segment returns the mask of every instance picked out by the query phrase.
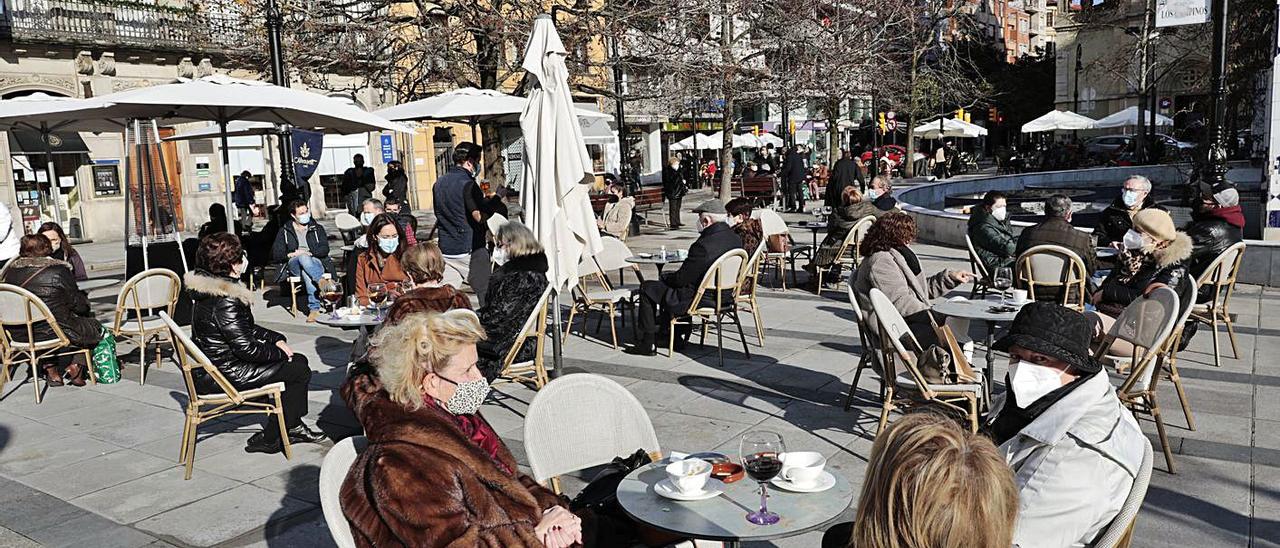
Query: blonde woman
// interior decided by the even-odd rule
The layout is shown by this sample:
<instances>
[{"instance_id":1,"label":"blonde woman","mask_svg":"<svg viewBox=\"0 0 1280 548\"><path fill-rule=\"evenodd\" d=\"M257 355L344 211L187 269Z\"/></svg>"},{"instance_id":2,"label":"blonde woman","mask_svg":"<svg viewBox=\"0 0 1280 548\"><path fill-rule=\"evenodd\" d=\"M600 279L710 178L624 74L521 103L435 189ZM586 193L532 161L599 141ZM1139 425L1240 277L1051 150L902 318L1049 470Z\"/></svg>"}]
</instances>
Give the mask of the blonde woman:
<instances>
[{"instance_id":1,"label":"blonde woman","mask_svg":"<svg viewBox=\"0 0 1280 548\"><path fill-rule=\"evenodd\" d=\"M875 439L853 525L845 524L834 527L824 536L823 547L845 546L861 548L1007 548L1011 546L1018 512L1018 496L1012 472L996 448L987 438L968 432L946 417L930 412L909 414L890 426Z\"/></svg>"},{"instance_id":2,"label":"blonde woman","mask_svg":"<svg viewBox=\"0 0 1280 548\"><path fill-rule=\"evenodd\" d=\"M415 313L377 332L372 339L371 364L357 367L342 388L343 397L365 430L370 446L355 460L340 492L340 502L358 546L399 546L432 547L459 546L529 548L541 547L560 548L583 543L582 521L566 509L564 500L520 472L508 448L478 411L490 388L477 366L476 343L486 338L477 316L469 310L453 310L443 313Z\"/></svg>"},{"instance_id":3,"label":"blonde woman","mask_svg":"<svg viewBox=\"0 0 1280 548\"><path fill-rule=\"evenodd\" d=\"M541 245L529 228L519 222L509 222L502 225L496 233L493 259L497 267L489 281L487 296L482 307L477 311L482 324L489 337L479 345L481 371L491 381L499 375L502 359L513 344L520 330L534 309L548 284L547 274L549 263ZM536 347L530 339L517 354L516 363L531 360Z\"/></svg>"}]
</instances>

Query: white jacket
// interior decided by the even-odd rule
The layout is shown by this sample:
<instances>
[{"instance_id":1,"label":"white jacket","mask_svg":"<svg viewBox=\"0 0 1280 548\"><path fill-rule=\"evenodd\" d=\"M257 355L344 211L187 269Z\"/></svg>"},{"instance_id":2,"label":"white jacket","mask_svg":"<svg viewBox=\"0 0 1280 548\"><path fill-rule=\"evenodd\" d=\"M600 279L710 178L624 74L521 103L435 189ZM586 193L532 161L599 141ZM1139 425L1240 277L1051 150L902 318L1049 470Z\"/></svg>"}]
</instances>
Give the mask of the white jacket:
<instances>
[{"instance_id":1,"label":"white jacket","mask_svg":"<svg viewBox=\"0 0 1280 548\"><path fill-rule=\"evenodd\" d=\"M0 261L6 261L14 258L18 256L20 248L19 241L23 232L20 227L15 227L13 218L7 206L0 202L0 238L4 238L0 242Z\"/></svg>"},{"instance_id":2,"label":"white jacket","mask_svg":"<svg viewBox=\"0 0 1280 548\"><path fill-rule=\"evenodd\" d=\"M1119 512L1138 473L1148 441L1133 417L1120 403L1105 372L1100 372L1057 402L1000 447L1015 476L1020 498L1019 516L1014 538L1015 544L1023 548L1083 547L1095 540ZM1003 396L996 401L992 415L997 417L1005 402Z\"/></svg>"}]
</instances>

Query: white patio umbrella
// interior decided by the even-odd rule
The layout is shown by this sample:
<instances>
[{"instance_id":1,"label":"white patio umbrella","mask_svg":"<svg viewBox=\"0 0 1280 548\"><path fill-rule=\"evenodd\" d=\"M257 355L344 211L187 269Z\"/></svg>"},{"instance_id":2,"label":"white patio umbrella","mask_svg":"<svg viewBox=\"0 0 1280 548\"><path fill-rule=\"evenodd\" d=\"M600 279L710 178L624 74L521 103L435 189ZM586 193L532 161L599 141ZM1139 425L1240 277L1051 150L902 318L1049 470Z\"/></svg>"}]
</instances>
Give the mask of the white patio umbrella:
<instances>
[{"instance_id":1,"label":"white patio umbrella","mask_svg":"<svg viewBox=\"0 0 1280 548\"><path fill-rule=\"evenodd\" d=\"M1094 128L1112 128L1138 125L1138 108L1135 106L1131 106L1101 119L1096 122ZM1162 125L1173 125L1173 119L1156 113L1155 117L1157 126ZM1150 110L1144 110L1142 114L1144 123L1149 123L1151 114Z\"/></svg>"},{"instance_id":2,"label":"white patio umbrella","mask_svg":"<svg viewBox=\"0 0 1280 548\"><path fill-rule=\"evenodd\" d=\"M716 139L709 135L695 133L695 134L679 141L670 147L673 150L717 150L721 148L722 144L722 138Z\"/></svg>"},{"instance_id":3,"label":"white patio umbrella","mask_svg":"<svg viewBox=\"0 0 1280 548\"><path fill-rule=\"evenodd\" d=\"M524 173L521 199L527 224L549 252L551 260L550 282L555 289L553 351L556 376L562 369L559 331L560 319L560 295L564 288L576 285L578 278L577 266L582 256L593 256L603 249L588 193L589 184L593 181L593 162L588 154L574 110L565 61L567 52L549 15L543 14L535 19L522 65L532 83L526 109L519 119L524 138Z\"/></svg>"},{"instance_id":4,"label":"white patio umbrella","mask_svg":"<svg viewBox=\"0 0 1280 548\"><path fill-rule=\"evenodd\" d=\"M951 118L942 118L927 122L915 128L914 133L916 137L926 139L936 139L950 137L966 138L971 137L976 137L985 133L985 128ZM939 121L941 119L941 128Z\"/></svg>"},{"instance_id":5,"label":"white patio umbrella","mask_svg":"<svg viewBox=\"0 0 1280 548\"><path fill-rule=\"evenodd\" d=\"M279 132L277 125L267 122L256 122L234 121L227 124L227 137L238 137L272 135ZM211 124L206 127L188 130L162 139L166 141L182 141L209 138L217 138L221 136L221 128L216 124Z\"/></svg>"},{"instance_id":6,"label":"white patio umbrella","mask_svg":"<svg viewBox=\"0 0 1280 548\"><path fill-rule=\"evenodd\" d=\"M1071 111L1062 111L1054 110L1023 125L1021 129L1021 133L1030 133L1061 130L1073 130L1092 129L1098 123L1090 118Z\"/></svg>"},{"instance_id":7,"label":"white patio umbrella","mask_svg":"<svg viewBox=\"0 0 1280 548\"><path fill-rule=\"evenodd\" d=\"M785 143L783 139L770 133L762 133L758 138L760 141L762 147L770 144L774 145L775 148L782 147Z\"/></svg>"},{"instance_id":8,"label":"white patio umbrella","mask_svg":"<svg viewBox=\"0 0 1280 548\"><path fill-rule=\"evenodd\" d=\"M961 124L969 134L968 137L986 136L989 132L985 127L962 120L954 120Z\"/></svg>"},{"instance_id":9,"label":"white patio umbrella","mask_svg":"<svg viewBox=\"0 0 1280 548\"><path fill-rule=\"evenodd\" d=\"M760 148L764 146L764 143L755 135L751 133L743 133L745 134L735 135L734 140L736 146L747 148ZM737 144L741 142L741 146Z\"/></svg>"},{"instance_id":10,"label":"white patio umbrella","mask_svg":"<svg viewBox=\"0 0 1280 548\"><path fill-rule=\"evenodd\" d=\"M468 87L449 91L427 98L382 109L375 113L392 121L421 121L425 120L465 122L474 127L477 123L492 121L514 121L526 111L529 99L493 90ZM581 118L610 118L608 114L585 109L573 108L574 114Z\"/></svg>"}]
</instances>

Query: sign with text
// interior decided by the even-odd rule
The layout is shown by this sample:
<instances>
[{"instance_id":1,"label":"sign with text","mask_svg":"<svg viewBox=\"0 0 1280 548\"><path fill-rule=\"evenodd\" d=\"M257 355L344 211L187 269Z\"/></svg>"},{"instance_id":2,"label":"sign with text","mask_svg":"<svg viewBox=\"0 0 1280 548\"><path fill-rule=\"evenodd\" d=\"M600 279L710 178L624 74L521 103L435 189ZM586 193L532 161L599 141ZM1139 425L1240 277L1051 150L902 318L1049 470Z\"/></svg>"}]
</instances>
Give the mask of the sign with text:
<instances>
[{"instance_id":1,"label":"sign with text","mask_svg":"<svg viewBox=\"0 0 1280 548\"><path fill-rule=\"evenodd\" d=\"M1167 27L1205 23L1209 21L1210 0L1156 0L1156 27Z\"/></svg>"},{"instance_id":2,"label":"sign with text","mask_svg":"<svg viewBox=\"0 0 1280 548\"><path fill-rule=\"evenodd\" d=\"M394 160L394 152L392 135L382 134L380 137L380 146L382 161L385 164Z\"/></svg>"}]
</instances>

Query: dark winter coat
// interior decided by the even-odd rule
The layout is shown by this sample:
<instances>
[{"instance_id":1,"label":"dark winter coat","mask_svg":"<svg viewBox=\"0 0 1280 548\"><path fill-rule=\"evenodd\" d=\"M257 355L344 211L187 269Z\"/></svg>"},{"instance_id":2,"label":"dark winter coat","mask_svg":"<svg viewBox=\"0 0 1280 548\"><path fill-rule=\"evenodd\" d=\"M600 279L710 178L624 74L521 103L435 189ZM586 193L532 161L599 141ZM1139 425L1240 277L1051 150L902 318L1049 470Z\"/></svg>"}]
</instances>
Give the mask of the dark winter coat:
<instances>
[{"instance_id":1,"label":"dark winter coat","mask_svg":"<svg viewBox=\"0 0 1280 548\"><path fill-rule=\"evenodd\" d=\"M549 267L546 255L542 252L510 259L493 272L489 282L485 306L478 311L478 315L488 338L477 345L479 356L479 369L492 382L501 372L502 362L549 283L546 273ZM536 349L535 341L529 339L516 354L515 363L533 360Z\"/></svg>"},{"instance_id":2,"label":"dark winter coat","mask_svg":"<svg viewBox=\"0 0 1280 548\"><path fill-rule=\"evenodd\" d=\"M414 411L393 401L372 375L356 373L341 388L342 396L364 429L369 444L351 466L339 493L339 501L358 547L542 548L534 531L544 511L565 501L521 472L506 445L499 444L496 457L491 457L462 431L447 412L430 403Z\"/></svg>"},{"instance_id":3,"label":"dark winter coat","mask_svg":"<svg viewBox=\"0 0 1280 548\"><path fill-rule=\"evenodd\" d=\"M254 294L233 278L198 269L184 274L184 282L194 303L192 311L191 337L193 342L232 385L239 389L262 386L264 380L273 375L289 361L289 356L275 344L286 339L284 335L257 325L252 313ZM218 390L216 383L201 369L194 372L197 391L213 393Z\"/></svg>"},{"instance_id":4,"label":"dark winter coat","mask_svg":"<svg viewBox=\"0 0 1280 548\"><path fill-rule=\"evenodd\" d=\"M77 281L82 281L88 279L87 271L83 262L81 255L73 249L70 257L66 257L66 245L64 242L63 246L53 252L50 256L51 258L68 262L72 267L73 275Z\"/></svg>"},{"instance_id":5,"label":"dark winter coat","mask_svg":"<svg viewBox=\"0 0 1280 548\"><path fill-rule=\"evenodd\" d=\"M1012 266L1017 240L1013 234L1011 224L1007 218L1003 221L999 221L991 213L981 206L975 206L968 221L968 235L977 254L986 268L988 273L993 273L996 268Z\"/></svg>"},{"instance_id":6,"label":"dark winter coat","mask_svg":"<svg viewBox=\"0 0 1280 548\"><path fill-rule=\"evenodd\" d=\"M389 172L385 177L386 183L382 191L386 202L393 202L406 203L408 192L408 179L404 171L393 173Z\"/></svg>"},{"instance_id":7,"label":"dark winter coat","mask_svg":"<svg viewBox=\"0 0 1280 548\"><path fill-rule=\"evenodd\" d=\"M1192 241L1192 250L1187 262L1189 273L1197 279L1219 255L1235 244L1243 240L1242 227L1234 225L1223 217L1210 212L1193 214L1193 219L1183 229ZM1239 206L1227 209L1236 209L1238 214Z\"/></svg>"},{"instance_id":8,"label":"dark winter coat","mask_svg":"<svg viewBox=\"0 0 1280 548\"><path fill-rule=\"evenodd\" d=\"M279 262L288 260L288 254L292 253L300 247L297 235L294 229L294 224L291 220L287 225L281 227L278 231L272 249L273 260ZM307 226L306 239L312 256L321 259L327 258L330 251L326 231L318 222L313 219Z\"/></svg>"},{"instance_id":9,"label":"dark winter coat","mask_svg":"<svg viewBox=\"0 0 1280 548\"><path fill-rule=\"evenodd\" d=\"M355 167L348 168L343 175L340 189L343 196L359 191L362 198L371 197L375 187L374 173L371 167L365 166L359 170Z\"/></svg>"},{"instance_id":10,"label":"dark winter coat","mask_svg":"<svg viewBox=\"0 0 1280 548\"><path fill-rule=\"evenodd\" d=\"M796 151L792 151L787 157L783 165L783 172L782 177L785 184L790 188L798 188L805 180L807 173L804 156L800 153Z\"/></svg>"},{"instance_id":11,"label":"dark winter coat","mask_svg":"<svg viewBox=\"0 0 1280 548\"><path fill-rule=\"evenodd\" d=\"M662 176L663 192L662 192L664 199L669 200L680 198L686 194L688 190L684 178L679 170L668 165L663 167Z\"/></svg>"},{"instance_id":12,"label":"dark winter coat","mask_svg":"<svg viewBox=\"0 0 1280 548\"><path fill-rule=\"evenodd\" d=\"M1020 256L1027 250L1038 245L1057 245L1068 249L1076 253L1084 263L1088 275L1092 275L1096 268L1096 249L1089 234L1077 229L1066 220L1059 217L1050 217L1041 223L1024 229L1019 236L1015 252L1015 257Z\"/></svg>"},{"instance_id":13,"label":"dark winter coat","mask_svg":"<svg viewBox=\"0 0 1280 548\"><path fill-rule=\"evenodd\" d=\"M74 345L81 348L93 348L101 339L102 327L91 311L86 294L78 288L69 263L48 257L19 257L11 260L3 271L3 282L24 288L43 301L63 332ZM55 339L52 327L44 322L33 325L33 337L38 341ZM25 342L27 338L25 327L8 328L15 340Z\"/></svg>"},{"instance_id":14,"label":"dark winter coat","mask_svg":"<svg viewBox=\"0 0 1280 548\"><path fill-rule=\"evenodd\" d=\"M1131 212L1124 204L1120 195L1102 213L1094 232L1097 238L1097 246L1106 247L1114 243L1122 242L1124 236L1132 226L1132 214L1137 212ZM1163 206L1156 204L1153 197L1149 194L1141 205L1140 210L1152 208L1166 210Z\"/></svg>"},{"instance_id":15,"label":"dark winter coat","mask_svg":"<svg viewBox=\"0 0 1280 548\"><path fill-rule=\"evenodd\" d=\"M856 165L851 158L842 158L834 163L830 180L824 192L824 205L833 208L839 207L843 204L842 195L845 188L856 185L861 181L860 174Z\"/></svg>"},{"instance_id":16,"label":"dark winter coat","mask_svg":"<svg viewBox=\"0 0 1280 548\"><path fill-rule=\"evenodd\" d=\"M654 302L662 304L666 310L682 315L692 303L700 283L715 261L728 252L734 249L741 249L743 245L742 239L725 223L715 223L702 230L697 240L691 245L687 256L677 271L668 273L663 276L661 286L644 284L660 294L648 294ZM714 306L714 295L709 293L703 300Z\"/></svg>"},{"instance_id":17,"label":"dark winter coat","mask_svg":"<svg viewBox=\"0 0 1280 548\"><path fill-rule=\"evenodd\" d=\"M833 222L829 227L827 235L821 243L814 261L817 266L824 266L831 265L837 259L836 254L849 232L858 221L867 216L879 217L885 213L870 202L864 200L855 204L850 204L833 210ZM850 249L853 254L858 251Z\"/></svg>"},{"instance_id":18,"label":"dark winter coat","mask_svg":"<svg viewBox=\"0 0 1280 548\"><path fill-rule=\"evenodd\" d=\"M1191 304L1194 298L1190 291L1190 276L1185 262L1191 253L1191 239L1184 233L1179 232L1173 241L1163 249L1145 248L1142 252L1154 255L1155 260L1144 264L1142 268L1126 281L1121 281L1123 266L1114 269L1101 285L1102 298L1097 304L1097 308L1100 312L1116 317L1136 299L1142 296L1149 285L1159 283L1167 285L1178 294L1181 311Z\"/></svg>"}]
</instances>

